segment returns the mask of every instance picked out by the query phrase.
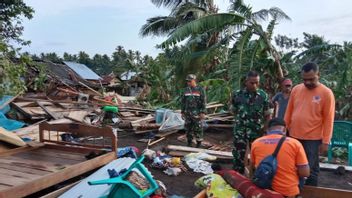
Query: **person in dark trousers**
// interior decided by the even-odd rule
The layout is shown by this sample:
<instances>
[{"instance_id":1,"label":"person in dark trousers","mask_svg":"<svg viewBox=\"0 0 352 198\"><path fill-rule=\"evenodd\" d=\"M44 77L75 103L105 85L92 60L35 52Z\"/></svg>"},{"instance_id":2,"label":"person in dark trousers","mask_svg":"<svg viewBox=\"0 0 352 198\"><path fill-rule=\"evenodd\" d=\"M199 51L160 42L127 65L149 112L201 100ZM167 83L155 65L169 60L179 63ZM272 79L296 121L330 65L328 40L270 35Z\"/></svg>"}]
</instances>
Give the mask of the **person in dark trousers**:
<instances>
[{"instance_id":1,"label":"person in dark trousers","mask_svg":"<svg viewBox=\"0 0 352 198\"><path fill-rule=\"evenodd\" d=\"M272 102L274 105L274 117L278 117L279 118L284 119L284 117L288 102L289 98L292 88L292 80L291 80L287 78L283 80L280 85L281 87L281 92L279 92L272 98Z\"/></svg>"},{"instance_id":2,"label":"person in dark trousers","mask_svg":"<svg viewBox=\"0 0 352 198\"><path fill-rule=\"evenodd\" d=\"M206 107L206 98L205 93L203 88L197 85L196 80L196 76L193 74L189 74L186 79L187 81L187 87L183 91L181 97L181 114L185 121L185 128L187 136L187 146L192 146L194 136L196 140L196 147L200 147L203 139L203 129L201 121L205 119Z\"/></svg>"},{"instance_id":3,"label":"person in dark trousers","mask_svg":"<svg viewBox=\"0 0 352 198\"><path fill-rule=\"evenodd\" d=\"M272 110L270 107L270 103L267 94L261 89L259 89L259 84L260 78L258 73L254 71L251 71L247 73L245 84L245 88L240 90L234 91L232 95L232 110L234 114L234 139L233 143L234 145L232 153L234 158L233 161L233 169L242 174L244 173L244 161L247 145L249 146L252 142L252 141L261 136L264 126L265 122L271 118Z\"/></svg>"},{"instance_id":4,"label":"person in dark trousers","mask_svg":"<svg viewBox=\"0 0 352 198\"><path fill-rule=\"evenodd\" d=\"M285 120L288 127L290 136L296 138L302 143L308 158L311 174L304 184L314 186L318 186L319 162L319 154L326 154L332 135L335 110L335 100L332 90L321 83L319 81L320 74L318 65L314 63L308 63L303 66L301 72L303 83L297 85L292 90L285 115Z\"/></svg>"}]
</instances>

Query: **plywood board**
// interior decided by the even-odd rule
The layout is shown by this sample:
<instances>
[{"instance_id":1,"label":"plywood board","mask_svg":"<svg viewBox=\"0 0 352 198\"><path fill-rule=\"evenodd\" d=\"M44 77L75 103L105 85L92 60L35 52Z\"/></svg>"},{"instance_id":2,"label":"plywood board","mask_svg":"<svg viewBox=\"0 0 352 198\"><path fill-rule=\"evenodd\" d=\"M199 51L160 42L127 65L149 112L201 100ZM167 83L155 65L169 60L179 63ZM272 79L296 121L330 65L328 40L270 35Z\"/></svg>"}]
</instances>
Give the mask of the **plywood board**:
<instances>
[{"instance_id":1,"label":"plywood board","mask_svg":"<svg viewBox=\"0 0 352 198\"><path fill-rule=\"evenodd\" d=\"M5 129L1 127L0 128L0 140L17 146L25 146L26 144L16 133L10 132Z\"/></svg>"}]
</instances>

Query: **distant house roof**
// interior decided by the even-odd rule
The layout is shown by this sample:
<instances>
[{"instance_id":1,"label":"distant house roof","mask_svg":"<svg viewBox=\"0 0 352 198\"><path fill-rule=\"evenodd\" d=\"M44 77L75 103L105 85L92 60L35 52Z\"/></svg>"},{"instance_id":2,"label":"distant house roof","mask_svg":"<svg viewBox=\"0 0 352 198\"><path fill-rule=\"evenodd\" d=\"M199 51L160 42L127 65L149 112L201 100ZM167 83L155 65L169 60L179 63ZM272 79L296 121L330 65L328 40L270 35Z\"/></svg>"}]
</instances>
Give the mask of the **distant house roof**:
<instances>
[{"instance_id":1,"label":"distant house roof","mask_svg":"<svg viewBox=\"0 0 352 198\"><path fill-rule=\"evenodd\" d=\"M64 61L64 65L65 64L68 66L75 72L84 79L91 80L99 80L102 78L99 76L85 65L80 63Z\"/></svg>"},{"instance_id":2,"label":"distant house roof","mask_svg":"<svg viewBox=\"0 0 352 198\"><path fill-rule=\"evenodd\" d=\"M121 80L129 80L133 77L136 76L137 73L132 71L127 71L123 73L120 75Z\"/></svg>"}]
</instances>

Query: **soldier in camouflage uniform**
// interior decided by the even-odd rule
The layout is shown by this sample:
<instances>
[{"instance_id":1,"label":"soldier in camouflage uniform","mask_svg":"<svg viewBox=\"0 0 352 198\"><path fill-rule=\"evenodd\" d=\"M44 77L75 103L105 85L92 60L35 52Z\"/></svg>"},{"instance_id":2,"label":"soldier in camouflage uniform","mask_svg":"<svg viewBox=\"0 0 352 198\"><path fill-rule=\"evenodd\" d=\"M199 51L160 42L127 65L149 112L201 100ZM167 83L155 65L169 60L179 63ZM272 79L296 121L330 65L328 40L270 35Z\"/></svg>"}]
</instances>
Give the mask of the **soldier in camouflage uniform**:
<instances>
[{"instance_id":1,"label":"soldier in camouflage uniform","mask_svg":"<svg viewBox=\"0 0 352 198\"><path fill-rule=\"evenodd\" d=\"M205 93L202 87L196 85L196 76L190 73L186 78L188 86L182 91L181 100L181 114L185 121L185 128L187 135L187 145L192 146L193 137L195 137L197 143L196 147L200 147L201 143L203 139L203 130L201 122L205 117L206 108L205 107Z\"/></svg>"},{"instance_id":2,"label":"soldier in camouflage uniform","mask_svg":"<svg viewBox=\"0 0 352 198\"><path fill-rule=\"evenodd\" d=\"M235 117L234 130L234 147L232 153L234 158L233 161L233 169L243 174L244 172L244 161L247 144L251 144L255 139L261 136L264 127L265 121L270 119L272 113L270 108L268 96L262 89L259 89L259 74L251 70L247 75L245 84L245 88L241 90L234 91L232 95L232 109L234 113Z\"/></svg>"}]
</instances>

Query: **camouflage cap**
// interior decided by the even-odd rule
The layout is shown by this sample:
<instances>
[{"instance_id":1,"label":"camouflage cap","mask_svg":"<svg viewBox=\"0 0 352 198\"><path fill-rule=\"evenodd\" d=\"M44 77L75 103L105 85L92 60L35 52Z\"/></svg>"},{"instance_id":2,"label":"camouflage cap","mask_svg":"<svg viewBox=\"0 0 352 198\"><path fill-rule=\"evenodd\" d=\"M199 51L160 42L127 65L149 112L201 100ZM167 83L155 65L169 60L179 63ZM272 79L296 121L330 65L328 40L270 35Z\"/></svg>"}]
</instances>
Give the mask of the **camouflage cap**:
<instances>
[{"instance_id":1,"label":"camouflage cap","mask_svg":"<svg viewBox=\"0 0 352 198\"><path fill-rule=\"evenodd\" d=\"M190 80L196 79L196 75L192 74L188 74L186 78L187 81L192 81Z\"/></svg>"}]
</instances>

